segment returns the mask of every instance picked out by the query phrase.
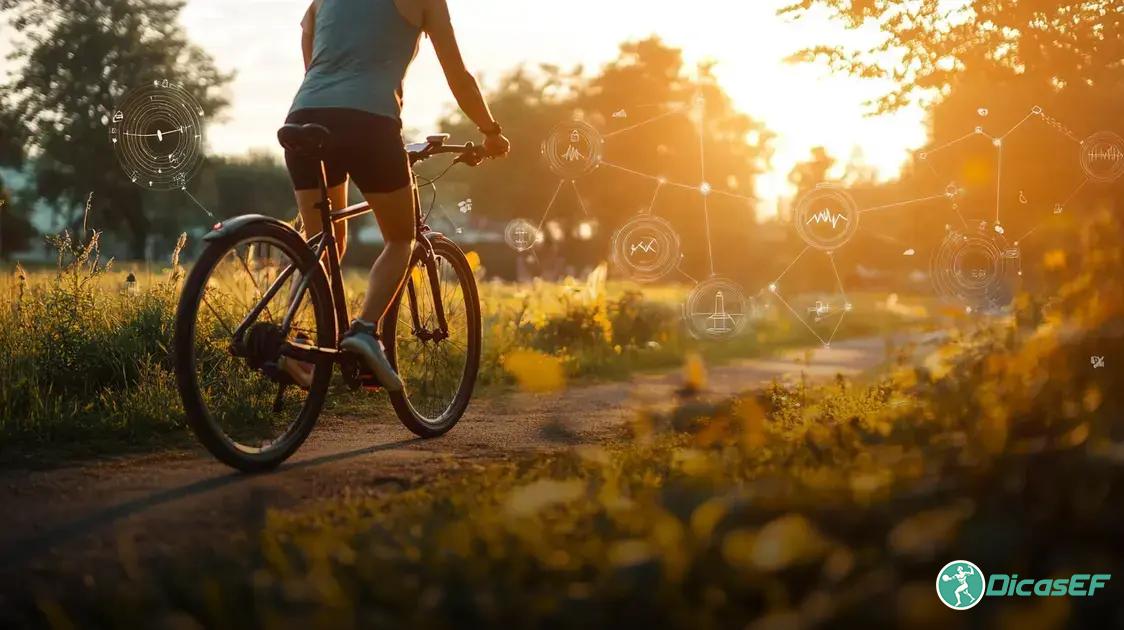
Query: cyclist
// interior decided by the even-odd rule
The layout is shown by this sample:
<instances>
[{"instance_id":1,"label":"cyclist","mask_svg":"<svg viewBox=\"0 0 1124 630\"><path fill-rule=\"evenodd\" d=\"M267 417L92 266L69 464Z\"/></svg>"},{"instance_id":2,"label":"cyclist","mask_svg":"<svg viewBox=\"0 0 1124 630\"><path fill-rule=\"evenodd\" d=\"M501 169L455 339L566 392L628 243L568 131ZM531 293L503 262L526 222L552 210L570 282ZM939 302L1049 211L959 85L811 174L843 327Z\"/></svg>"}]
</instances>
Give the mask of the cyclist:
<instances>
[{"instance_id":1,"label":"cyclist","mask_svg":"<svg viewBox=\"0 0 1124 630\"><path fill-rule=\"evenodd\" d=\"M461 57L446 0L313 0L302 21L302 49L306 71L285 123L324 125L331 133L323 166L333 208L346 207L348 178L352 178L374 211L386 244L371 268L365 300L339 347L357 355L385 389L398 392L404 385L391 366L377 336L378 324L405 280L415 243L415 211L409 160L403 146L401 117L403 79L417 52L422 33L431 40L451 90L460 108L485 136L483 146L489 156L505 157L511 148ZM315 206L320 199L321 164L317 159L286 152L286 160L307 238L323 229ZM286 361L285 369L302 385L312 381L309 367ZM346 224L341 222L334 227L342 259L347 237Z\"/></svg>"}]
</instances>

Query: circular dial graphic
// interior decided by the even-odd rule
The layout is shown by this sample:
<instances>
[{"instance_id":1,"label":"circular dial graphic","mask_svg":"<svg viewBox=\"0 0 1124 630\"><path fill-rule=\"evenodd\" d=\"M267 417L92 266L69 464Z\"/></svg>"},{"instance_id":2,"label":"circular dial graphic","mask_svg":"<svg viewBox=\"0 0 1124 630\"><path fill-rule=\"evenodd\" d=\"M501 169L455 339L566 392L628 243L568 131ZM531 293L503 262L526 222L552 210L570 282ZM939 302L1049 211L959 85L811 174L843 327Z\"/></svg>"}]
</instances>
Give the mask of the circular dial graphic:
<instances>
[{"instance_id":1,"label":"circular dial graphic","mask_svg":"<svg viewBox=\"0 0 1124 630\"><path fill-rule=\"evenodd\" d=\"M681 259L680 240L678 235L667 221L661 218L645 215L632 219L615 233L612 244L612 258L617 267L639 282L650 282L657 281L676 269Z\"/></svg>"},{"instance_id":2,"label":"circular dial graphic","mask_svg":"<svg viewBox=\"0 0 1124 630\"><path fill-rule=\"evenodd\" d=\"M970 310L986 312L1004 309L1012 303L1020 274L1021 254L1019 248L1007 244L1006 239L984 222L975 233L966 233L953 230L948 232L933 256L930 270L936 292L943 297L957 300Z\"/></svg>"},{"instance_id":3,"label":"circular dial graphic","mask_svg":"<svg viewBox=\"0 0 1124 630\"><path fill-rule=\"evenodd\" d=\"M1090 179L1104 183L1113 182L1124 174L1124 139L1112 132L1103 131L1094 134L1082 142L1081 148L1080 161L1081 166Z\"/></svg>"},{"instance_id":4,"label":"circular dial graphic","mask_svg":"<svg viewBox=\"0 0 1124 630\"><path fill-rule=\"evenodd\" d=\"M505 241L510 247L518 252L524 252L530 250L543 240L543 234L536 226L526 219L518 218L509 222L505 229Z\"/></svg>"},{"instance_id":5,"label":"circular dial graphic","mask_svg":"<svg viewBox=\"0 0 1124 630\"><path fill-rule=\"evenodd\" d=\"M849 195L839 187L827 185L821 185L805 194L798 200L793 220L799 235L810 246L827 251L835 250L847 243L855 234L859 225L859 215L857 207Z\"/></svg>"},{"instance_id":6,"label":"circular dial graphic","mask_svg":"<svg viewBox=\"0 0 1124 630\"><path fill-rule=\"evenodd\" d=\"M735 336L744 330L751 316L751 305L744 292L738 284L725 278L713 277L699 284L691 292L684 307L684 316L690 332L696 337L702 339L725 339Z\"/></svg>"},{"instance_id":7,"label":"circular dial graphic","mask_svg":"<svg viewBox=\"0 0 1124 630\"><path fill-rule=\"evenodd\" d=\"M184 189L203 162L204 112L197 102L180 84L166 80L155 81L129 92L113 112L110 121L110 139L119 162L130 180L143 187L158 190Z\"/></svg>"},{"instance_id":8,"label":"circular dial graphic","mask_svg":"<svg viewBox=\"0 0 1124 630\"><path fill-rule=\"evenodd\" d=\"M551 171L562 178L572 180L594 171L602 161L604 140L601 134L590 124L580 121L573 121L556 126L542 144L542 155Z\"/></svg>"}]
</instances>

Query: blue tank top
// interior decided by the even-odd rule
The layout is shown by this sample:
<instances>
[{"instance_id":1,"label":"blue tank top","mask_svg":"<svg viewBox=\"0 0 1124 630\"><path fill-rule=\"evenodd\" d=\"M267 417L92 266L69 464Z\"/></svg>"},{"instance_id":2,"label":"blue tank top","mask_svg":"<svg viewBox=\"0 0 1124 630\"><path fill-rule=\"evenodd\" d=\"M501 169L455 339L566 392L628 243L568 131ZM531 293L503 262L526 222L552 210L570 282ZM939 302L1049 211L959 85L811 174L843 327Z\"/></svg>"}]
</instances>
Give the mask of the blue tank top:
<instances>
[{"instance_id":1,"label":"blue tank top","mask_svg":"<svg viewBox=\"0 0 1124 630\"><path fill-rule=\"evenodd\" d=\"M322 0L316 4L313 54L311 62L289 112L312 108L344 108L360 110L400 120L403 95L402 83L408 68L417 53L421 34L420 29L407 21L399 12L393 0Z\"/></svg>"}]
</instances>

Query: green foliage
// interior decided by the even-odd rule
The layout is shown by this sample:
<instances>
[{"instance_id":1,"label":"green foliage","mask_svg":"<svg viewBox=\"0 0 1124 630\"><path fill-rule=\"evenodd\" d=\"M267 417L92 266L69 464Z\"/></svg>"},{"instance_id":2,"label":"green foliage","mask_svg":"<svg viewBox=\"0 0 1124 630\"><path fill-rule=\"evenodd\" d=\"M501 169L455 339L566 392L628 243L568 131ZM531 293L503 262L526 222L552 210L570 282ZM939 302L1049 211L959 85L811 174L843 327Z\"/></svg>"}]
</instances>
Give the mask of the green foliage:
<instances>
[{"instance_id":1,"label":"green foliage","mask_svg":"<svg viewBox=\"0 0 1124 630\"><path fill-rule=\"evenodd\" d=\"M1124 261L1119 245L1098 248L1098 258L1063 290L1052 316L1035 330L1015 331L1006 322L956 337L917 367L910 359L897 362L873 385L839 380L821 387L778 386L725 401L683 400L671 411L638 416L631 437L617 444L451 472L446 478L387 497L341 499L300 512L272 512L259 535L229 554L130 571L132 577L50 607L74 620L128 628L156 618L187 615L202 625L274 626L487 627L947 627L952 615L932 593L935 571L948 559L967 558L990 570L1037 578L1112 571L1123 549L1118 526L1124 490L1121 454L1124 393L1108 371L1090 368L1089 354L1124 355L1124 288L1108 275ZM978 624L1005 627L1083 627L1119 616L1121 602L1107 591L1093 598L994 600L972 612Z\"/></svg>"},{"instance_id":2,"label":"green foliage","mask_svg":"<svg viewBox=\"0 0 1124 630\"><path fill-rule=\"evenodd\" d=\"M117 98L155 78L181 82L212 118L227 104L218 92L230 78L216 69L211 59L200 49L189 43L177 19L184 2L175 0L0 0L15 31L21 36L16 47L17 74L6 85L0 107L19 119L25 151L34 157L36 191L46 199L63 208L76 207L92 190L99 205L96 210L106 228L130 237L133 256L141 257L152 218L146 214L140 190L118 168L106 127ZM65 216L65 225L75 228L82 215Z\"/></svg>"},{"instance_id":3,"label":"green foliage","mask_svg":"<svg viewBox=\"0 0 1124 630\"><path fill-rule=\"evenodd\" d=\"M112 261L102 261L99 252L100 232L83 242L67 233L51 240L58 253L56 272L43 283L30 283L21 267L7 306L0 314L0 366L6 376L0 384L0 445L14 440L68 443L86 440L137 437L181 428L182 412L173 404L168 347L179 279L178 250L173 255L173 271L136 295L124 290L124 274L111 274Z\"/></svg>"},{"instance_id":4,"label":"green foliage","mask_svg":"<svg viewBox=\"0 0 1124 630\"><path fill-rule=\"evenodd\" d=\"M706 155L706 176L717 190L753 198L755 178L769 166L772 137L763 124L735 110L730 98L714 78L711 66L688 67L681 52L654 37L622 44L617 58L590 75L579 68L568 72L556 67L518 68L503 78L488 98L493 111L514 144L513 158L493 168L451 170L447 181L466 185L474 204L474 216L503 221L544 211L559 190L548 219L559 223L562 233L571 233L573 225L587 219L583 206L599 221L600 229L590 243L564 241L559 245L569 265L593 266L602 261L611 233L635 214L652 206L654 183L607 167L582 178L578 187L584 203L579 203L569 184L559 188L559 178L538 160L539 147L556 126L579 117L607 134L650 120L643 128L613 136L605 161L693 186L701 181L698 158L700 123ZM700 196L694 191L665 187L656 198L653 211L670 222L683 238L686 272L702 274L708 254L703 237ZM742 271L754 267L756 233L748 228L713 231L713 247L717 268ZM742 200L714 194L709 201L712 225L752 226L754 207ZM474 124L457 112L442 122L443 130L460 139L478 135ZM701 96L706 105L698 111L693 109ZM627 118L613 118L622 109Z\"/></svg>"}]
</instances>

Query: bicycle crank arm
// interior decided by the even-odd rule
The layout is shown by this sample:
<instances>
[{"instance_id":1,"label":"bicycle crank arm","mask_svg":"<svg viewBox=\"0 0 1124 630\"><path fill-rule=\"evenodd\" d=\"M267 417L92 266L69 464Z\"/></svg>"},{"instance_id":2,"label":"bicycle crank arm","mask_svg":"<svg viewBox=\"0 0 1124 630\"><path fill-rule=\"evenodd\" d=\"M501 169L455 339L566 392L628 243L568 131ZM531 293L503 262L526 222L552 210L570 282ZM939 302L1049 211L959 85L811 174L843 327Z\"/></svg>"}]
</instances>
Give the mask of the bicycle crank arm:
<instances>
[{"instance_id":1,"label":"bicycle crank arm","mask_svg":"<svg viewBox=\"0 0 1124 630\"><path fill-rule=\"evenodd\" d=\"M325 348L295 343L291 342L287 342L280 348L280 355L291 358L295 360L319 365L331 363L340 361L344 355L342 351L332 348Z\"/></svg>"}]
</instances>

